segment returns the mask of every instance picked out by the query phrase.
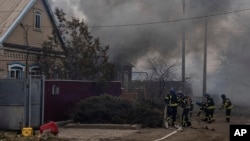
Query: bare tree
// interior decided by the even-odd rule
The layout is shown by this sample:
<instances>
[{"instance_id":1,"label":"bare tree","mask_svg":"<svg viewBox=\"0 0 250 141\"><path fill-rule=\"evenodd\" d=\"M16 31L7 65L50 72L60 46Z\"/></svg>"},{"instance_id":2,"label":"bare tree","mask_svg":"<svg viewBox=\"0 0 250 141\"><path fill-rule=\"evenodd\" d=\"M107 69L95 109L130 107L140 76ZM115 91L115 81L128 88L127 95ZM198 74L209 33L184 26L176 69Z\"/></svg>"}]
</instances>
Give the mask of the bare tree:
<instances>
[{"instance_id":1,"label":"bare tree","mask_svg":"<svg viewBox=\"0 0 250 141\"><path fill-rule=\"evenodd\" d=\"M164 96L164 92L167 86L175 77L174 71L175 69L175 64L171 64L165 60L160 57L150 57L152 58L147 58L146 63L147 61L147 66L149 70L149 80L151 84L149 85L148 86L148 90L152 91L149 93L151 94L147 93L150 95L151 99L159 100L159 97L161 100Z\"/></svg>"}]
</instances>

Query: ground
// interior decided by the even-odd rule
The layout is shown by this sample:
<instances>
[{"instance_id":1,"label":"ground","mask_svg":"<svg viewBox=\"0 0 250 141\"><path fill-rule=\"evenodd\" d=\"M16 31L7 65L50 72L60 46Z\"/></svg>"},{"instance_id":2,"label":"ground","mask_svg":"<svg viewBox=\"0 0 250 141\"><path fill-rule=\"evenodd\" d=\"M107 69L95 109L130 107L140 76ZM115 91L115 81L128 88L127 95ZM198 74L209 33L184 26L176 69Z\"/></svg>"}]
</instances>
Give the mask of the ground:
<instances>
[{"instance_id":1,"label":"ground","mask_svg":"<svg viewBox=\"0 0 250 141\"><path fill-rule=\"evenodd\" d=\"M175 128L168 129L162 128L143 128L136 130L122 130L100 129L92 129L70 128L60 128L60 133L58 134L59 138L69 139L73 138L78 141L158 141L162 138L169 134L174 134L166 139L162 139L162 141L229 141L229 128L230 124L246 124L250 122L250 118L245 116L237 115L232 116L230 123L225 122L225 118L223 114L218 113L214 115L216 119L215 123L209 124L203 122L197 117L192 117L192 128L185 128L181 131L176 132Z\"/></svg>"},{"instance_id":2,"label":"ground","mask_svg":"<svg viewBox=\"0 0 250 141\"><path fill-rule=\"evenodd\" d=\"M216 121L212 124L208 124L201 121L199 117L195 116L192 117L192 128L185 128L181 131L177 131L176 128L164 129L166 128L150 128L128 129L104 129L82 128L71 128L59 127L59 134L56 136L49 136L49 138L42 138L41 140L41 135L39 136L27 138L15 138L14 141L28 141L26 140L35 141L39 141L43 140L52 141L229 141L229 128L230 124L250 124L250 116L235 115L237 114L232 115L231 122L229 123L225 122L225 116L221 113L216 113L215 116ZM172 135L167 138L163 138L169 135ZM7 141L3 139L0 138L1 141ZM9 141L13 140L8 140Z\"/></svg>"}]
</instances>

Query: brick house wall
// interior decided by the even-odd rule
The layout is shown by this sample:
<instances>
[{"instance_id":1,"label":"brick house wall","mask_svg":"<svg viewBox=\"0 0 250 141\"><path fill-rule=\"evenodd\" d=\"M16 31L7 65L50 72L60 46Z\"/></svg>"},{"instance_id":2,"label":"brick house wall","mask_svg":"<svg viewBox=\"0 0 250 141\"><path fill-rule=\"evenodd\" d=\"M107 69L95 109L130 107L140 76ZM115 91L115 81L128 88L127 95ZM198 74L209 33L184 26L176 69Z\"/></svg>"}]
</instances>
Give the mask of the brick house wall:
<instances>
[{"instance_id":1,"label":"brick house wall","mask_svg":"<svg viewBox=\"0 0 250 141\"><path fill-rule=\"evenodd\" d=\"M48 39L48 36L50 36L52 32L53 26L52 22L50 19L46 9L43 3L42 4L42 0L37 0L37 2L35 4L29 11L21 22L24 25L28 25L29 28L28 33L28 41L29 46L39 48L41 48L42 43ZM8 38L6 41L6 43L14 43L14 44L26 46L25 34L24 30L21 26L17 26L16 28ZM35 12L40 12L41 14L41 26L40 30L36 30L34 27L34 21Z\"/></svg>"},{"instance_id":2,"label":"brick house wall","mask_svg":"<svg viewBox=\"0 0 250 141\"><path fill-rule=\"evenodd\" d=\"M37 62L38 57L41 53L42 46L43 42L48 40L48 36L52 36L51 32L55 29L54 26L53 19L52 21L48 10L49 8L43 3L46 3L45 0L36 0L35 4L32 6L20 22L0 46L0 78L9 78L8 65L11 63L15 62L16 63L20 63L25 69L27 54L27 45L29 49L28 61L28 65L29 67L38 63ZM38 31L35 27L35 13L38 12L41 14L41 27ZM26 33L27 31L28 42L26 42ZM59 46L57 51L61 51L60 47ZM21 26L21 24L23 25L25 26ZM25 72L23 72L24 76Z\"/></svg>"}]
</instances>

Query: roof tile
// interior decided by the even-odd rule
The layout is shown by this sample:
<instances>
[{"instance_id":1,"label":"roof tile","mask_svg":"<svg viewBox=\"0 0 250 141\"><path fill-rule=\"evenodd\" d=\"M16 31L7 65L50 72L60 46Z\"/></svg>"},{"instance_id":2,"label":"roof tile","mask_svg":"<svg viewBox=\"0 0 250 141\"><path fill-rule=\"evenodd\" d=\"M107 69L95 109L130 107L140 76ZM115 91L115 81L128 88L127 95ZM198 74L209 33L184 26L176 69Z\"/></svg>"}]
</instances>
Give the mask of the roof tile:
<instances>
[{"instance_id":1,"label":"roof tile","mask_svg":"<svg viewBox=\"0 0 250 141\"><path fill-rule=\"evenodd\" d=\"M15 20L25 8L28 4L31 1L29 0L0 0L0 38L5 33Z\"/></svg>"}]
</instances>

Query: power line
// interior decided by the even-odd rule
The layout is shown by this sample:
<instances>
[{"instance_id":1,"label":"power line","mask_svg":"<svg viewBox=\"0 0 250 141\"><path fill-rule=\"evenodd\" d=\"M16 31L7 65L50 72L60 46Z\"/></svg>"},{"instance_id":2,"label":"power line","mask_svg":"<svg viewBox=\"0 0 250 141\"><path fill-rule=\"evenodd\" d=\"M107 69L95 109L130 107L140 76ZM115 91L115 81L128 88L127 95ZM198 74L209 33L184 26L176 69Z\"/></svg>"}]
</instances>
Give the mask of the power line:
<instances>
[{"instance_id":1,"label":"power line","mask_svg":"<svg viewBox=\"0 0 250 141\"><path fill-rule=\"evenodd\" d=\"M112 28L127 27L140 26L153 25L158 24L171 23L184 21L193 20L202 19L212 17L224 15L228 15L234 13L238 13L248 11L250 11L250 8L248 8L246 9L236 10L232 11L228 11L228 12L224 10L221 10L224 12L220 13L207 15L199 16L184 18L177 19L171 20L157 21L141 23L124 24L110 25L91 25L87 27L94 28ZM41 28L52 28L54 27L46 26L41 26ZM8 28L8 26L1 26L0 24L0 28ZM29 25L27 26L33 27L35 26ZM6 12L5 10L4 12Z\"/></svg>"},{"instance_id":2,"label":"power line","mask_svg":"<svg viewBox=\"0 0 250 141\"><path fill-rule=\"evenodd\" d=\"M227 15L229 14L242 12L249 11L250 9L250 8L245 9L232 11L228 11L230 12L225 11L221 13L207 15L201 16L199 16L184 18L171 20L159 21L143 23L127 24L110 25L94 25L88 27L95 28L107 28L122 27L139 26L151 25L158 24L170 23L175 22L180 22L182 21L193 20L207 18L216 16Z\"/></svg>"},{"instance_id":3,"label":"power line","mask_svg":"<svg viewBox=\"0 0 250 141\"><path fill-rule=\"evenodd\" d=\"M209 0L209 2L216 6L217 8L224 12L228 12L227 11L215 2L213 0ZM250 27L246 24L242 22L239 21L241 20L238 20L235 18L229 15L229 16L237 22L243 25L244 27L248 28Z\"/></svg>"}]
</instances>

